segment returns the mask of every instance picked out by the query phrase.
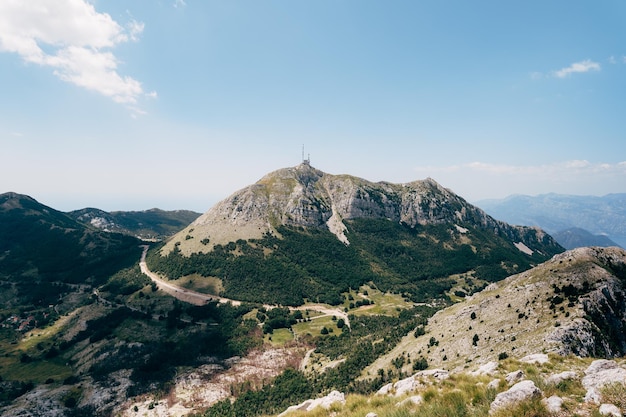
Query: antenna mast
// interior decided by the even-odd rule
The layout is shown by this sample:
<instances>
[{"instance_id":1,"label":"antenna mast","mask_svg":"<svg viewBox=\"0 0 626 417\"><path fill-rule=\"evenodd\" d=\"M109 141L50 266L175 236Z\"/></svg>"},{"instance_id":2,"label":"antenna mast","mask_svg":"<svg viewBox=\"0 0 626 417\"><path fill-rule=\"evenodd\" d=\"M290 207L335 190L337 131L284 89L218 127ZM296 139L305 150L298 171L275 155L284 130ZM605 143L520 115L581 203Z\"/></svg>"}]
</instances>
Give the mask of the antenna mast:
<instances>
[{"instance_id":1,"label":"antenna mast","mask_svg":"<svg viewBox=\"0 0 626 417\"><path fill-rule=\"evenodd\" d=\"M303 143L302 148L302 163L306 165L309 165L310 163L310 154L305 160L305 147Z\"/></svg>"}]
</instances>

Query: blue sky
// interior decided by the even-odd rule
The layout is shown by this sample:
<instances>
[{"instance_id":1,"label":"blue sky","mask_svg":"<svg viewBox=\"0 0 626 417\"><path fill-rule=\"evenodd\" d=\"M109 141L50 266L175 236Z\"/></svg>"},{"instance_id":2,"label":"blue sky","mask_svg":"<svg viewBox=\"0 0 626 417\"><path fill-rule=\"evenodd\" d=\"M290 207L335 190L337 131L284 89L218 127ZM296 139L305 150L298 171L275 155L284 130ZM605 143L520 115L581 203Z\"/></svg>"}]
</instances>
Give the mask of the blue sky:
<instances>
[{"instance_id":1,"label":"blue sky","mask_svg":"<svg viewBox=\"0 0 626 417\"><path fill-rule=\"evenodd\" d=\"M431 177L470 201L519 194L555 193L589 195L626 192L626 4L622 1L419 1L319 0L315 1L107 0L0 0L0 191L21 192L62 211L94 206L106 210L138 210L150 208L207 210L214 203L276 169L300 164L303 143L313 166L331 174L350 174L371 180L402 183Z\"/></svg>"}]
</instances>

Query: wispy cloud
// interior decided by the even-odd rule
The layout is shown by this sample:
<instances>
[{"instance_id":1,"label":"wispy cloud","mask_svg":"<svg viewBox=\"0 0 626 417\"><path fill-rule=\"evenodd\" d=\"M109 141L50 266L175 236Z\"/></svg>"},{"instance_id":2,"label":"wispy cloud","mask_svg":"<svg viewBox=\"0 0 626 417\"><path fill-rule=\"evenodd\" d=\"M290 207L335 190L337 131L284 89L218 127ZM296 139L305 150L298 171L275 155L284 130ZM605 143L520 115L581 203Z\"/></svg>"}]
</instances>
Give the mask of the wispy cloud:
<instances>
[{"instance_id":1,"label":"wispy cloud","mask_svg":"<svg viewBox=\"0 0 626 417\"><path fill-rule=\"evenodd\" d=\"M131 20L124 28L107 14L97 12L92 4L84 0L57 0L53 2L45 0L30 0L26 1L0 1L0 51L16 53L26 62L52 68L55 75L65 81L106 96L119 103L137 108L138 99L145 94L141 83L132 77L120 75L118 68L119 61L111 50L121 43L138 40L144 29L144 23Z\"/></svg>"},{"instance_id":2,"label":"wispy cloud","mask_svg":"<svg viewBox=\"0 0 626 417\"><path fill-rule=\"evenodd\" d=\"M584 73L592 71L600 71L601 67L599 63L588 60L578 62L574 63L569 66L553 72L554 76L560 78L564 78L574 73Z\"/></svg>"},{"instance_id":3,"label":"wispy cloud","mask_svg":"<svg viewBox=\"0 0 626 417\"><path fill-rule=\"evenodd\" d=\"M183 0L175 0L173 6L176 8L182 7L186 6L186 2Z\"/></svg>"},{"instance_id":4,"label":"wispy cloud","mask_svg":"<svg viewBox=\"0 0 626 417\"><path fill-rule=\"evenodd\" d=\"M415 170L425 172L443 172L447 173L465 171L471 171L502 175L543 175L553 173L566 173L583 172L594 173L611 171L622 173L626 173L626 161L612 164L608 163L592 163L586 160L568 160L570 161L556 162L551 164L533 165L518 165L496 164L475 161L458 165L417 167Z\"/></svg>"},{"instance_id":5,"label":"wispy cloud","mask_svg":"<svg viewBox=\"0 0 626 417\"><path fill-rule=\"evenodd\" d=\"M512 194L534 194L551 192L595 195L599 193L624 192L624 184L626 184L626 161L615 163L595 163L585 160L570 160L546 164L532 165L497 164L476 161L457 165L439 166L426 166L418 167L414 170L423 177L429 176L434 178L465 197L476 200L486 198L502 197Z\"/></svg>"}]
</instances>

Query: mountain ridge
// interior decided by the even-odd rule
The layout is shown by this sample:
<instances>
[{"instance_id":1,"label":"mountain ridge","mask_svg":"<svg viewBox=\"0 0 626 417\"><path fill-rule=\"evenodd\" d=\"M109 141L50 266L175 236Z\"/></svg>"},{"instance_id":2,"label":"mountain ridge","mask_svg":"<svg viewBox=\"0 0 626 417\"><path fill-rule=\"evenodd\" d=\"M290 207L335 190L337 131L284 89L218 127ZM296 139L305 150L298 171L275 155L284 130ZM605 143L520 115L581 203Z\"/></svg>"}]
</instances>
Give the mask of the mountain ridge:
<instances>
[{"instance_id":1,"label":"mountain ridge","mask_svg":"<svg viewBox=\"0 0 626 417\"><path fill-rule=\"evenodd\" d=\"M305 163L295 167L280 169L267 174L255 183L240 190L218 203L148 256L147 263L153 271L160 272L173 279L195 275L219 280L220 296L243 301L292 305L300 305L306 300L336 304L342 302L342 293L372 281L383 290L404 293L416 302L443 296L443 291L453 285L452 275L466 273L486 282L492 282L535 265L564 250L548 234L537 228L509 225L492 217L431 179L399 184L384 182L374 183L354 176L326 174ZM471 287L476 288L482 285L475 281Z\"/></svg>"},{"instance_id":2,"label":"mountain ridge","mask_svg":"<svg viewBox=\"0 0 626 417\"><path fill-rule=\"evenodd\" d=\"M156 208L139 211L114 211L108 212L95 208L87 208L72 211L66 214L81 222L105 231L121 233L137 237L146 240L161 240L169 237L174 234L197 218L201 214L188 210L175 210L167 211Z\"/></svg>"},{"instance_id":3,"label":"mountain ridge","mask_svg":"<svg viewBox=\"0 0 626 417\"><path fill-rule=\"evenodd\" d=\"M531 269L492 284L461 302L439 311L430 319L423 335L418 336L408 335L385 357L380 358L365 371L372 375L396 358L408 354L410 358L426 357L430 366L451 369L463 369L468 363L483 364L503 356L519 357L539 352L610 358L626 355L626 305L624 301L626 294L626 251L620 248L591 247L574 249L556 255L551 259Z\"/></svg>"},{"instance_id":4,"label":"mountain ridge","mask_svg":"<svg viewBox=\"0 0 626 417\"><path fill-rule=\"evenodd\" d=\"M280 169L267 174L255 183L238 191L215 205L171 239L163 248L163 255L171 252L175 245L184 254L209 251L217 244L222 245L242 239L260 239L267 233L275 235L277 226L282 225L313 227L327 227L342 243L349 244L345 221L361 218L386 219L410 226L470 222L484 229L491 229L511 240L516 240L531 248L551 239L541 230L534 228L511 226L490 216L430 178L402 184L395 184L383 181L374 183L364 179L345 174L339 175L328 174L316 169L306 162L294 167Z\"/></svg>"},{"instance_id":5,"label":"mountain ridge","mask_svg":"<svg viewBox=\"0 0 626 417\"><path fill-rule=\"evenodd\" d=\"M582 228L595 235L605 235L622 247L626 247L626 193L615 193L602 196L586 196L549 193L535 196L523 195L512 195L502 199L493 199L477 201L474 203L494 217L510 223L540 227L552 234L574 227Z\"/></svg>"}]
</instances>

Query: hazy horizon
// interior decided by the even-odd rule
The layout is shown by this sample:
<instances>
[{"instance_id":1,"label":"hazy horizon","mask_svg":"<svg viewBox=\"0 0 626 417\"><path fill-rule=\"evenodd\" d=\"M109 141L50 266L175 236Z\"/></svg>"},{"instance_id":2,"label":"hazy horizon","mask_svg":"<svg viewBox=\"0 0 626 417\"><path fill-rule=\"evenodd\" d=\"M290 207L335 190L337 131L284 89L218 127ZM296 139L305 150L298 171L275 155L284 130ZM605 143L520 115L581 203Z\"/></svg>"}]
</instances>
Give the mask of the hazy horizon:
<instances>
[{"instance_id":1,"label":"hazy horizon","mask_svg":"<svg viewBox=\"0 0 626 417\"><path fill-rule=\"evenodd\" d=\"M188 209L200 212L273 170L300 164L303 143L314 167L331 174L349 174L372 181L405 183L430 177L471 202L517 194L534 195L549 193L596 196L626 192L626 118L622 116L626 94L625 2L582 3L529 1L513 4L483 0L440 2L319 1L308 3L269 0L262 2L199 2L172 0L144 3L120 1L35 0L0 3L0 65L3 93L0 99L0 190L26 194L64 212L91 206L105 210Z\"/></svg>"}]
</instances>

